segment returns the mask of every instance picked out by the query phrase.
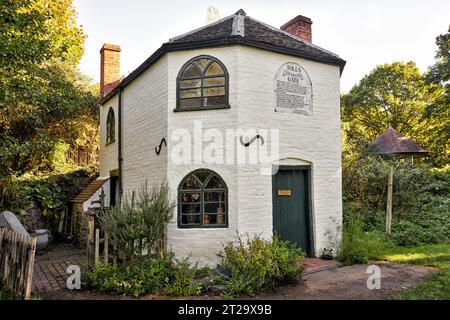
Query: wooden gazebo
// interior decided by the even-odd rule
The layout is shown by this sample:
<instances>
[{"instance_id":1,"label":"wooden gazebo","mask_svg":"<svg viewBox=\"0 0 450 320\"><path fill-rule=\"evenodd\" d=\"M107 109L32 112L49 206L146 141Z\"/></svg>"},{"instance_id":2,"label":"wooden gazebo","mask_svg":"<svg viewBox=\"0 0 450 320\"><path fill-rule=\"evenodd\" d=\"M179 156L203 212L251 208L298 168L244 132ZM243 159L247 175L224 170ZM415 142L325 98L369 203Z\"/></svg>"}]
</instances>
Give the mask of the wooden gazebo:
<instances>
[{"instance_id":1,"label":"wooden gazebo","mask_svg":"<svg viewBox=\"0 0 450 320\"><path fill-rule=\"evenodd\" d=\"M410 159L412 163L414 158L420 158L424 157L428 155L428 151L427 151L415 142L409 138L403 135L390 126L389 128L376 138L374 142L371 145L375 150L378 154L389 157L401 158Z\"/></svg>"},{"instance_id":2,"label":"wooden gazebo","mask_svg":"<svg viewBox=\"0 0 450 320\"><path fill-rule=\"evenodd\" d=\"M422 158L428 155L428 151L427 151L415 142L400 133L390 126L387 130L377 137L371 145L377 154L381 155L388 158L401 159L408 159L412 165L414 162L414 158ZM393 183L393 166L391 166L388 181L387 203L386 216L386 234L391 235L392 213L392 205Z\"/></svg>"}]
</instances>

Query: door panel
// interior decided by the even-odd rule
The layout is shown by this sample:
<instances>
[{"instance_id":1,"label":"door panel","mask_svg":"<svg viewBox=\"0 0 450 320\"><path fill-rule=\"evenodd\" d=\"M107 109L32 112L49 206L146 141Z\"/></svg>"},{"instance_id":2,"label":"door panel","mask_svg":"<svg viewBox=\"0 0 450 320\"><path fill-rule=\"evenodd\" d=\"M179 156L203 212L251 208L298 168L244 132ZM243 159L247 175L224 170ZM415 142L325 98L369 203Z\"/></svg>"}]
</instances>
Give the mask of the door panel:
<instances>
[{"instance_id":1,"label":"door panel","mask_svg":"<svg viewBox=\"0 0 450 320\"><path fill-rule=\"evenodd\" d=\"M309 256L310 252L309 218L308 171L296 169L284 169L279 171L273 178L273 231L279 235L281 239L286 240L299 245Z\"/></svg>"}]
</instances>

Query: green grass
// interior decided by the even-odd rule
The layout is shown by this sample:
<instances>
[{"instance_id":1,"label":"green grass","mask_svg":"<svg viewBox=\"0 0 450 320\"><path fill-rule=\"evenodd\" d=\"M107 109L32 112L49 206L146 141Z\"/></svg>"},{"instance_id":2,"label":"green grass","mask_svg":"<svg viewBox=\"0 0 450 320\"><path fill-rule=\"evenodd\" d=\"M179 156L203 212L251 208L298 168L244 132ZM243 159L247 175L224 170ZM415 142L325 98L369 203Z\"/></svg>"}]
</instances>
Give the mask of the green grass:
<instances>
[{"instance_id":1,"label":"green grass","mask_svg":"<svg viewBox=\"0 0 450 320\"><path fill-rule=\"evenodd\" d=\"M417 287L400 293L393 296L392 298L396 300L450 300L450 268L448 268L435 273L429 277L421 284Z\"/></svg>"},{"instance_id":2,"label":"green grass","mask_svg":"<svg viewBox=\"0 0 450 320\"><path fill-rule=\"evenodd\" d=\"M434 267L440 270L430 276L421 284L415 288L407 290L391 297L396 300L450 300L450 244L443 244L425 245L413 247L401 247L385 243L385 246L377 246L376 251L372 255L371 260L385 261L392 263L404 263Z\"/></svg>"},{"instance_id":3,"label":"green grass","mask_svg":"<svg viewBox=\"0 0 450 320\"><path fill-rule=\"evenodd\" d=\"M393 245L387 245L381 248L378 247L376 252L371 255L371 260L375 260L384 261L392 263L404 263L434 267L440 269L445 269L450 268L450 244L433 244L429 245L425 245L412 247L401 247Z\"/></svg>"}]
</instances>

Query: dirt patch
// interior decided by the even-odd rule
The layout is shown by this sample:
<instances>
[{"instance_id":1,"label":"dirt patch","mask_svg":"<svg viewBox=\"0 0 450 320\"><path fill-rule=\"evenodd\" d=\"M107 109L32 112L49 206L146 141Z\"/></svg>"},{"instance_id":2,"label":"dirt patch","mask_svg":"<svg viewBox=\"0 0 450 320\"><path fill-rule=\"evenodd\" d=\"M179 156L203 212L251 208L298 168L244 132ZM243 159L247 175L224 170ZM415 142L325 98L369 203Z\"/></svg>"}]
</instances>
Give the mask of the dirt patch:
<instances>
[{"instance_id":1,"label":"dirt patch","mask_svg":"<svg viewBox=\"0 0 450 320\"><path fill-rule=\"evenodd\" d=\"M298 285L280 288L273 293L260 295L252 299L269 299L273 300L282 299L315 300L381 300L388 299L394 294L399 292L416 286L429 274L436 271L436 269L427 267L403 264L378 264L381 272L381 288L372 290L367 289L367 280L370 274L366 273L368 265L357 265L341 267L309 274L304 276L304 281Z\"/></svg>"},{"instance_id":2,"label":"dirt patch","mask_svg":"<svg viewBox=\"0 0 450 320\"><path fill-rule=\"evenodd\" d=\"M369 276L367 269L368 265L358 265L348 266L330 269L307 274L302 278L304 279L299 285L288 286L278 289L274 292L253 297L239 297L240 299L299 300L339 300L343 299L362 300L379 300L388 299L394 294L399 292L417 286L428 275L437 269L427 267L403 264L378 264L381 271L381 289L369 290L367 287L367 280ZM95 292L83 291L71 291L65 289L39 295L43 299L82 300L86 299L91 300L124 300L135 299L131 297L99 294ZM212 295L206 295L186 298L180 297L171 297L155 295L148 295L138 298L142 300L185 299L195 300L210 299L221 299L220 297Z\"/></svg>"}]
</instances>

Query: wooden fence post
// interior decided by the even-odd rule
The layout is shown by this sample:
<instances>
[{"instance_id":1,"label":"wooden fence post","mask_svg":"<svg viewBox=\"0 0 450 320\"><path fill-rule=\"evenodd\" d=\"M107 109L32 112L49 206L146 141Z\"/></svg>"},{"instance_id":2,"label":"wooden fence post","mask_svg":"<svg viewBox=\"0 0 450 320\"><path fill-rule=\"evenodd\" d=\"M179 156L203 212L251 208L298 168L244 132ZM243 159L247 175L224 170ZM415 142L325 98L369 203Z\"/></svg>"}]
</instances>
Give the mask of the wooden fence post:
<instances>
[{"instance_id":1,"label":"wooden fence post","mask_svg":"<svg viewBox=\"0 0 450 320\"><path fill-rule=\"evenodd\" d=\"M31 240L31 245L28 257L27 272L27 276L25 292L24 297L25 300L29 300L31 296L32 284L32 279L34 267L34 262L36 247L36 240L37 238L35 234L33 234Z\"/></svg>"},{"instance_id":2,"label":"wooden fence post","mask_svg":"<svg viewBox=\"0 0 450 320\"><path fill-rule=\"evenodd\" d=\"M108 263L109 256L108 247L109 245L108 236L106 232L104 234L104 247L103 251L104 255L104 262L106 266Z\"/></svg>"},{"instance_id":3,"label":"wooden fence post","mask_svg":"<svg viewBox=\"0 0 450 320\"><path fill-rule=\"evenodd\" d=\"M388 180L387 200L386 219L386 233L389 237L391 234L392 214L392 205L393 185L393 167L391 164L390 168Z\"/></svg>"},{"instance_id":4,"label":"wooden fence post","mask_svg":"<svg viewBox=\"0 0 450 320\"><path fill-rule=\"evenodd\" d=\"M87 229L88 227L87 233L86 254L87 259L87 263L89 266L93 264L93 258L94 254L93 250L94 240L94 218L92 215L88 215L87 220Z\"/></svg>"},{"instance_id":5,"label":"wooden fence post","mask_svg":"<svg viewBox=\"0 0 450 320\"><path fill-rule=\"evenodd\" d=\"M100 230L97 228L95 231L95 255L94 262L97 267L99 264L99 249L100 235L99 237Z\"/></svg>"}]
</instances>

